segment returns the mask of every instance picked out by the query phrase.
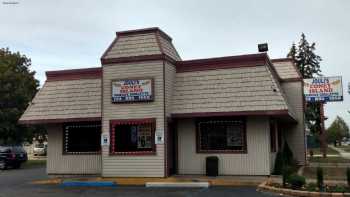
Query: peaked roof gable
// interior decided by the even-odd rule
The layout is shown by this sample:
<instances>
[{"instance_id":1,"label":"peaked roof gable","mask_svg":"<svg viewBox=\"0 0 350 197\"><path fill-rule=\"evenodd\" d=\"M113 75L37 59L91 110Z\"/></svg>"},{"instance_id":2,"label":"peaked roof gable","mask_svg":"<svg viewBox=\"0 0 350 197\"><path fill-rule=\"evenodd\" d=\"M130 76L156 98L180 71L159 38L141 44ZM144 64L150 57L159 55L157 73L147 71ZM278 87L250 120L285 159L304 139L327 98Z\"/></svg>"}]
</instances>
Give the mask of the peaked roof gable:
<instances>
[{"instance_id":1,"label":"peaked roof gable","mask_svg":"<svg viewBox=\"0 0 350 197\"><path fill-rule=\"evenodd\" d=\"M115 63L123 62L128 61L135 61L140 58L142 59L149 60L149 58L163 59L164 56L173 61L177 61L181 59L178 53L172 43L172 38L155 26L154 28L141 29L128 31L123 31L115 33L117 36L108 48L104 53L101 59L102 64Z\"/></svg>"}]
</instances>

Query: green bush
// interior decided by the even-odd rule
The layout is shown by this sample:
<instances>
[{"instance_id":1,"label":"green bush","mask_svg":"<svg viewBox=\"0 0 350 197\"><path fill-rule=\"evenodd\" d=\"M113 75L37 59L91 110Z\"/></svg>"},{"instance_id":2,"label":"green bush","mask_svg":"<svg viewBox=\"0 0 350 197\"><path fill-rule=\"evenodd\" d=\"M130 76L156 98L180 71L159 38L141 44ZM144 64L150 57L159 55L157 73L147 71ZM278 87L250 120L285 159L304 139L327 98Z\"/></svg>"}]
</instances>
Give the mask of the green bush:
<instances>
[{"instance_id":1,"label":"green bush","mask_svg":"<svg viewBox=\"0 0 350 197\"><path fill-rule=\"evenodd\" d=\"M317 185L322 192L323 190L324 182L323 169L321 167L317 167L317 172L316 170L317 176Z\"/></svg>"},{"instance_id":2,"label":"green bush","mask_svg":"<svg viewBox=\"0 0 350 197\"><path fill-rule=\"evenodd\" d=\"M286 174L287 173L289 175L296 172L298 167L297 164L297 163L294 159L293 154L287 142L285 142L283 147L282 150L277 153L276 156L273 174L278 175L279 175L283 174L283 170L287 170Z\"/></svg>"},{"instance_id":3,"label":"green bush","mask_svg":"<svg viewBox=\"0 0 350 197\"><path fill-rule=\"evenodd\" d=\"M331 187L330 186L329 192L343 193L346 192L346 188L344 186L336 185Z\"/></svg>"},{"instance_id":4,"label":"green bush","mask_svg":"<svg viewBox=\"0 0 350 197\"><path fill-rule=\"evenodd\" d=\"M281 175L283 170L283 153L280 151L278 151L276 155L275 163L274 168L273 174L276 175Z\"/></svg>"},{"instance_id":5,"label":"green bush","mask_svg":"<svg viewBox=\"0 0 350 197\"><path fill-rule=\"evenodd\" d=\"M285 141L282 152L283 152L283 154L284 164L291 165L293 165L295 163L294 159L293 154L287 142Z\"/></svg>"},{"instance_id":6,"label":"green bush","mask_svg":"<svg viewBox=\"0 0 350 197\"><path fill-rule=\"evenodd\" d=\"M289 176L288 179L287 178L289 184L291 185L292 189L299 189L306 184L306 180L305 177L295 174L293 174Z\"/></svg>"},{"instance_id":7,"label":"green bush","mask_svg":"<svg viewBox=\"0 0 350 197\"><path fill-rule=\"evenodd\" d=\"M306 185L306 191L316 191L318 187L317 188L317 184L313 183L310 183Z\"/></svg>"},{"instance_id":8,"label":"green bush","mask_svg":"<svg viewBox=\"0 0 350 197\"><path fill-rule=\"evenodd\" d=\"M346 170L347 182L347 183L350 188L350 170L349 166Z\"/></svg>"}]
</instances>

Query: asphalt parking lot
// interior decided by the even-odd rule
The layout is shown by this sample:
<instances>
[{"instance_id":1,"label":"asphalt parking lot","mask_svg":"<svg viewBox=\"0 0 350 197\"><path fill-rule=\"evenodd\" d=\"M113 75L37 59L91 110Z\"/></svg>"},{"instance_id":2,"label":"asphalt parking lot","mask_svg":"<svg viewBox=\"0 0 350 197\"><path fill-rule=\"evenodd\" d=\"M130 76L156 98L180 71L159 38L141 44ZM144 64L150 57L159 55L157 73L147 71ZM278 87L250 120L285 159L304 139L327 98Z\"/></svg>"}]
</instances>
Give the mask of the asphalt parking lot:
<instances>
[{"instance_id":1,"label":"asphalt parking lot","mask_svg":"<svg viewBox=\"0 0 350 197\"><path fill-rule=\"evenodd\" d=\"M182 196L186 197L197 196L212 196L219 197L217 196L248 197L264 197L273 196L275 195L264 193L256 192L254 187L235 187L231 188L227 187L219 187L204 189L195 188L191 189L167 188L168 189L137 187L126 187L104 188L75 188L69 187L69 188L56 185L37 185L31 184L31 181L47 178L44 167L34 167L36 168L0 171L0 197L17 197L21 196L26 197L39 197L43 196L48 197L88 197L92 196L107 197L111 196L116 197L120 196L143 197L153 196L158 197L164 196L169 197L175 197Z\"/></svg>"}]
</instances>

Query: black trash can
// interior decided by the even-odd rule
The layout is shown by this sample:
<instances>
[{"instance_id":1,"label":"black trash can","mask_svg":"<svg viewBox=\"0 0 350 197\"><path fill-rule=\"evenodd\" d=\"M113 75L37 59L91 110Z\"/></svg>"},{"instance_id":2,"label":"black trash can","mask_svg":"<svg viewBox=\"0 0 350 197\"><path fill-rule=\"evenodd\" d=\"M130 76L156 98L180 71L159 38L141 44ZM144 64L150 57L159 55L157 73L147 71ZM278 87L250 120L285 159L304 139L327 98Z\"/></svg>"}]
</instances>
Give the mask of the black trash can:
<instances>
[{"instance_id":1,"label":"black trash can","mask_svg":"<svg viewBox=\"0 0 350 197\"><path fill-rule=\"evenodd\" d=\"M206 158L206 176L218 176L218 157L214 156L210 156Z\"/></svg>"}]
</instances>

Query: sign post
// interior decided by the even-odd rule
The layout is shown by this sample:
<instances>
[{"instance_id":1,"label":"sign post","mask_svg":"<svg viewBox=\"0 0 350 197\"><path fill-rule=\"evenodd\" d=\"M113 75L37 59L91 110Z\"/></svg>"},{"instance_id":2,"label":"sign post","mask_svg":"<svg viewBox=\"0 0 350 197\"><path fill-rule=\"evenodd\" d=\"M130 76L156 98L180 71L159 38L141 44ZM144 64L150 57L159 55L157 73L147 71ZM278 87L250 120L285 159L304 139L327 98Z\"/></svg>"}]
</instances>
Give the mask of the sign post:
<instances>
[{"instance_id":1,"label":"sign post","mask_svg":"<svg viewBox=\"0 0 350 197\"><path fill-rule=\"evenodd\" d=\"M320 130L321 128L320 134L320 138L321 152L323 153L323 157L326 157L327 146L326 141L326 137L324 119L325 121L324 112L324 105L326 102L330 102L343 101L343 94L342 79L339 75L334 77L320 77L316 78L304 79L304 90L305 100L310 103L315 102L320 104Z\"/></svg>"}]
</instances>

